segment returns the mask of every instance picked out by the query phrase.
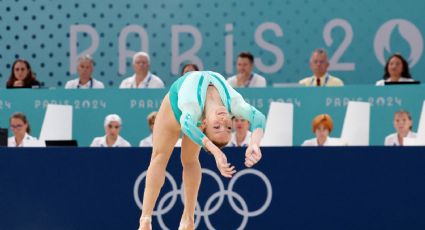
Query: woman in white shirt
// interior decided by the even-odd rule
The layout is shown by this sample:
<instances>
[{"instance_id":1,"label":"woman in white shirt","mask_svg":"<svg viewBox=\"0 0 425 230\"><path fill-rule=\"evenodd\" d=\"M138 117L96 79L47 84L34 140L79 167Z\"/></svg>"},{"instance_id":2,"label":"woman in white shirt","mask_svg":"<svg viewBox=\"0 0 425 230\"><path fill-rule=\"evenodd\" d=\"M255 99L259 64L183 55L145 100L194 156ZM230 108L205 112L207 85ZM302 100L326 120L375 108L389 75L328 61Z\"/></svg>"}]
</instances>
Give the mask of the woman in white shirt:
<instances>
[{"instance_id":1,"label":"woman in white shirt","mask_svg":"<svg viewBox=\"0 0 425 230\"><path fill-rule=\"evenodd\" d=\"M403 140L404 137L415 138L417 134L411 131L412 127L412 120L411 116L409 112L404 110L400 110L395 113L394 118L393 124L396 131L396 133L391 134L386 137L385 140L385 146L402 146L404 145Z\"/></svg>"},{"instance_id":2,"label":"woman in white shirt","mask_svg":"<svg viewBox=\"0 0 425 230\"><path fill-rule=\"evenodd\" d=\"M130 143L123 138L119 135L121 129L122 121L120 117L116 114L111 114L107 116L106 117L104 123L105 131L106 135L101 137L95 137L90 146L91 147L131 147Z\"/></svg>"},{"instance_id":3,"label":"woman in white shirt","mask_svg":"<svg viewBox=\"0 0 425 230\"><path fill-rule=\"evenodd\" d=\"M8 147L27 147L26 143L32 141L37 140L36 138L29 135L30 131L30 126L27 119L25 114L20 112L19 112L12 114L12 115L10 119L10 127L14 135L14 136L8 138Z\"/></svg>"},{"instance_id":4,"label":"woman in white shirt","mask_svg":"<svg viewBox=\"0 0 425 230\"><path fill-rule=\"evenodd\" d=\"M316 136L316 138L309 139L304 141L302 145L303 146L336 146L341 145L339 139L329 137L329 134L332 132L333 128L333 122L331 117L327 114L320 114L313 119L312 126L312 130L313 132Z\"/></svg>"},{"instance_id":5,"label":"woman in white shirt","mask_svg":"<svg viewBox=\"0 0 425 230\"><path fill-rule=\"evenodd\" d=\"M142 147L152 147L152 134L153 128L155 121L157 113L155 110L154 112L152 112L147 116L147 120L150 131L150 135L149 135L140 141L139 146Z\"/></svg>"},{"instance_id":6,"label":"woman in white shirt","mask_svg":"<svg viewBox=\"0 0 425 230\"><path fill-rule=\"evenodd\" d=\"M227 146L230 147L247 147L250 141L251 133L249 130L250 129L250 125L248 120L241 118L235 117L231 120L233 120L233 129L235 130L232 134L231 139Z\"/></svg>"},{"instance_id":7,"label":"woman in white shirt","mask_svg":"<svg viewBox=\"0 0 425 230\"><path fill-rule=\"evenodd\" d=\"M378 86L384 86L386 81L387 82L411 82L415 80L413 79L412 79L407 61L399 54L393 54L387 61L384 71L385 71L384 75L382 80L377 81L376 84Z\"/></svg>"},{"instance_id":8,"label":"woman in white shirt","mask_svg":"<svg viewBox=\"0 0 425 230\"><path fill-rule=\"evenodd\" d=\"M157 113L157 111L153 111L155 112L151 112L147 117L148 125L150 130L150 134L139 142L139 147L152 147L153 145L153 128L155 121ZM175 147L181 147L182 138L179 138L175 145Z\"/></svg>"}]
</instances>

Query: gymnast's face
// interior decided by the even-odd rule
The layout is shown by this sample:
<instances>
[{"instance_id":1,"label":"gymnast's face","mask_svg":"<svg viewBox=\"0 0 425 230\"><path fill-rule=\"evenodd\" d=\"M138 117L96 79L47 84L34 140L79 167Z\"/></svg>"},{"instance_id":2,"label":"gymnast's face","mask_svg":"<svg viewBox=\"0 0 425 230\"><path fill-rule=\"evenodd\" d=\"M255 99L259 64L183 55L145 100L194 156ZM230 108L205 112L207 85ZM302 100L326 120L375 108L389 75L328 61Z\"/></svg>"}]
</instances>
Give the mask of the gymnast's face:
<instances>
[{"instance_id":1,"label":"gymnast's face","mask_svg":"<svg viewBox=\"0 0 425 230\"><path fill-rule=\"evenodd\" d=\"M230 141L232 129L232 121L229 114L227 110L224 106L219 106L214 112L207 115L203 122L203 124L205 128L205 133L210 140L221 143L227 143Z\"/></svg>"}]
</instances>

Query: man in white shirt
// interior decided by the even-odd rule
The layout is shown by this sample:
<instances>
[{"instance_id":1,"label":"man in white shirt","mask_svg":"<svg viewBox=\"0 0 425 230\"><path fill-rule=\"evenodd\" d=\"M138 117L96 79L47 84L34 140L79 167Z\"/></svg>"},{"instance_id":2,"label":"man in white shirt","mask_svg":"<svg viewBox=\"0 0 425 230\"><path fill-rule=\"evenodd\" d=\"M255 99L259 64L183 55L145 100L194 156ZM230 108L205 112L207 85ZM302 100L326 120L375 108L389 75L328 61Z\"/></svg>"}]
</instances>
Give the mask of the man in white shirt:
<instances>
[{"instance_id":1,"label":"man in white shirt","mask_svg":"<svg viewBox=\"0 0 425 230\"><path fill-rule=\"evenodd\" d=\"M88 55L87 55L80 57L78 60L77 67L77 71L79 75L79 78L68 81L65 85L65 89L101 89L105 88L103 83L93 78L92 75L94 68L94 63L93 59Z\"/></svg>"},{"instance_id":2,"label":"man in white shirt","mask_svg":"<svg viewBox=\"0 0 425 230\"><path fill-rule=\"evenodd\" d=\"M228 83L233 87L266 87L267 83L265 78L253 72L252 73L254 66L254 58L252 54L248 52L242 52L238 55L237 62L237 75L232 76L227 79Z\"/></svg>"},{"instance_id":3,"label":"man in white shirt","mask_svg":"<svg viewBox=\"0 0 425 230\"><path fill-rule=\"evenodd\" d=\"M137 52L133 57L133 68L135 73L131 76L123 80L118 88L124 89L122 88L164 88L164 83L159 77L155 75L150 72L150 58L148 54L144 52Z\"/></svg>"},{"instance_id":4,"label":"man in white shirt","mask_svg":"<svg viewBox=\"0 0 425 230\"><path fill-rule=\"evenodd\" d=\"M342 86L344 85L343 81L336 77L330 75L327 70L328 70L329 64L327 53L324 49L316 49L312 54L310 58L310 67L313 73L313 76L305 78L299 81L299 85L310 86Z\"/></svg>"}]
</instances>

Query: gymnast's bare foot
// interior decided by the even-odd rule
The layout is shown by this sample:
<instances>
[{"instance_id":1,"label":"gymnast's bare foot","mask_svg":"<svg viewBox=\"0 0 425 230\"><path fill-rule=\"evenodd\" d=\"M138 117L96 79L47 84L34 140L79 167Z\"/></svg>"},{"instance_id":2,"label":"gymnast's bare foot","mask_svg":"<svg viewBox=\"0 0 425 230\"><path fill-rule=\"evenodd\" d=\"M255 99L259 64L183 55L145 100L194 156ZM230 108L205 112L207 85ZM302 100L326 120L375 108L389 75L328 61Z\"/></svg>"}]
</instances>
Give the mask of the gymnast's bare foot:
<instances>
[{"instance_id":1,"label":"gymnast's bare foot","mask_svg":"<svg viewBox=\"0 0 425 230\"><path fill-rule=\"evenodd\" d=\"M152 230L151 219L151 217L146 217L142 216L140 219L140 224L138 230Z\"/></svg>"}]
</instances>

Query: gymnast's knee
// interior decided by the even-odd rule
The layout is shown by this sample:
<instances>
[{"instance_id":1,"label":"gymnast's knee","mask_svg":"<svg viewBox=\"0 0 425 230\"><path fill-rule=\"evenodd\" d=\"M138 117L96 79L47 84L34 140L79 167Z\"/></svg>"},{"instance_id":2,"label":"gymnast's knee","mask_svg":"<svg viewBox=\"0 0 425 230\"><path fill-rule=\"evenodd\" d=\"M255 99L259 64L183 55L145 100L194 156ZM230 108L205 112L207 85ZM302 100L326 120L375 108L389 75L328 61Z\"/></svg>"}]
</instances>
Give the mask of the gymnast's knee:
<instances>
[{"instance_id":1,"label":"gymnast's knee","mask_svg":"<svg viewBox=\"0 0 425 230\"><path fill-rule=\"evenodd\" d=\"M186 159L188 158L181 157L181 161L183 168L194 167L195 167L199 166L200 168L200 163L198 158L192 158Z\"/></svg>"}]
</instances>

